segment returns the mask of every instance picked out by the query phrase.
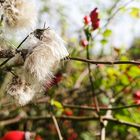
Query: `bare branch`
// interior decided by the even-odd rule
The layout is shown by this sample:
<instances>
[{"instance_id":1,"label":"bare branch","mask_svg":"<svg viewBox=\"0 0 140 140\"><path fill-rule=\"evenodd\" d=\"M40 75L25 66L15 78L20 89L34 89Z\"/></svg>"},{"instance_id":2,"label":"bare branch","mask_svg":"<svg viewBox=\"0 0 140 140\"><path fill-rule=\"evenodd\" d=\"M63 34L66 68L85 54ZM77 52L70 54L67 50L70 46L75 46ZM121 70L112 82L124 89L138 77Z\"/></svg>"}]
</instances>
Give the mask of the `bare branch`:
<instances>
[{"instance_id":1,"label":"bare branch","mask_svg":"<svg viewBox=\"0 0 140 140\"><path fill-rule=\"evenodd\" d=\"M125 64L140 65L140 62L138 61L134 61L130 60L126 61L118 61L120 60L116 61L96 61L89 59L78 58L72 57L68 57L66 60L78 61L86 63L97 64L95 65L100 64L110 65ZM6 50L1 50L0 53L0 58L10 58L15 56L15 52L10 49ZM18 51L20 52L25 55L26 55L28 51L25 49Z\"/></svg>"},{"instance_id":2,"label":"bare branch","mask_svg":"<svg viewBox=\"0 0 140 140\"><path fill-rule=\"evenodd\" d=\"M99 106L100 110L104 111L111 110L113 111L118 110L132 108L140 107L140 104L132 104L134 105L130 105L119 107L111 107L111 108ZM94 107L83 106L75 105L71 105L65 104L62 106L75 109L80 109L85 110L94 111L97 109Z\"/></svg>"},{"instance_id":3,"label":"bare branch","mask_svg":"<svg viewBox=\"0 0 140 140\"><path fill-rule=\"evenodd\" d=\"M128 61L118 61L120 60L116 61L96 61L88 59L79 58L69 57L70 60L78 61L87 63L96 64L96 65L99 64L111 65L124 64L129 64L136 65L140 65L140 62L138 61L130 61L132 60Z\"/></svg>"},{"instance_id":4,"label":"bare branch","mask_svg":"<svg viewBox=\"0 0 140 140\"><path fill-rule=\"evenodd\" d=\"M4 126L16 123L22 121L33 120L31 121L46 120L50 120L52 118L51 115L47 115L49 116L42 116L26 117L19 117L19 116L14 119L4 120L5 121L0 121L0 126ZM55 118L63 120L78 121L97 121L98 119L98 122L100 118L99 117L89 116L84 116L80 117L76 116L59 116L61 117L57 117ZM138 129L140 129L140 124L137 124L132 122L128 122L121 120L113 118L106 117L102 117L103 120L105 120L113 122L117 124L119 124L129 126L134 127Z\"/></svg>"}]
</instances>

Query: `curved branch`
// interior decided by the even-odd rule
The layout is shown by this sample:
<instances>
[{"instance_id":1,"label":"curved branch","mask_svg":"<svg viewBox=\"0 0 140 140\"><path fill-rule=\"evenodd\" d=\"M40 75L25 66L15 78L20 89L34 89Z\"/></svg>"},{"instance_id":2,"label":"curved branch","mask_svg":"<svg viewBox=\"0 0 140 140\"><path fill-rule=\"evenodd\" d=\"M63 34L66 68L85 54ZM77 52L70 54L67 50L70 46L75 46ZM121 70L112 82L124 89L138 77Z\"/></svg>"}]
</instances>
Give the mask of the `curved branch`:
<instances>
[{"instance_id":1,"label":"curved branch","mask_svg":"<svg viewBox=\"0 0 140 140\"><path fill-rule=\"evenodd\" d=\"M136 65L140 65L140 62L138 61L131 61L133 60L125 61L118 61L120 60L116 61L96 61L88 59L79 58L69 57L70 60L78 61L87 63L96 64L96 65L99 64L111 65L124 64L129 64Z\"/></svg>"},{"instance_id":2,"label":"curved branch","mask_svg":"<svg viewBox=\"0 0 140 140\"><path fill-rule=\"evenodd\" d=\"M125 64L140 65L140 62L138 61L129 60L127 61L118 61L120 60L114 61L96 61L89 59L78 58L77 56L77 58L73 57L66 57L68 58L64 60L67 60L78 61L86 63L97 64L95 65L100 64L110 65ZM9 49L7 50L0 50L0 58L11 58L15 56L15 52L13 50ZM18 52L24 55L26 55L28 51L29 50L23 49L22 50L18 50Z\"/></svg>"}]
</instances>

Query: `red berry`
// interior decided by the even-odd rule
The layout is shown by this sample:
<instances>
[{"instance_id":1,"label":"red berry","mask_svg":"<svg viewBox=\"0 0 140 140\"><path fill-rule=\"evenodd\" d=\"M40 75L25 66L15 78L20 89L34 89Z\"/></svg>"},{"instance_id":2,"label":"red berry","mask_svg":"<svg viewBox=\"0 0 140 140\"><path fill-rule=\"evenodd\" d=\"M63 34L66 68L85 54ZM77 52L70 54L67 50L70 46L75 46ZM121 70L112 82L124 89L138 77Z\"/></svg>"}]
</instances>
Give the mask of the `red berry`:
<instances>
[{"instance_id":1,"label":"red berry","mask_svg":"<svg viewBox=\"0 0 140 140\"><path fill-rule=\"evenodd\" d=\"M73 132L67 140L76 140L78 136L76 132Z\"/></svg>"},{"instance_id":2,"label":"red berry","mask_svg":"<svg viewBox=\"0 0 140 140\"><path fill-rule=\"evenodd\" d=\"M134 94L134 98L139 99L140 99L140 90L136 91Z\"/></svg>"},{"instance_id":3,"label":"red berry","mask_svg":"<svg viewBox=\"0 0 140 140\"><path fill-rule=\"evenodd\" d=\"M84 19L84 23L85 25L89 25L91 23L91 19L90 16L85 16Z\"/></svg>"},{"instance_id":4,"label":"red berry","mask_svg":"<svg viewBox=\"0 0 140 140\"><path fill-rule=\"evenodd\" d=\"M99 18L99 14L97 10L97 8L95 8L92 12L91 10L90 16L92 24L93 30L97 30L95 29L99 28L100 19Z\"/></svg>"},{"instance_id":5,"label":"red berry","mask_svg":"<svg viewBox=\"0 0 140 140\"><path fill-rule=\"evenodd\" d=\"M97 19L98 15L98 11L97 13L98 8L97 7L91 11L90 16L91 20L94 21L92 20L97 20L98 18Z\"/></svg>"},{"instance_id":6,"label":"red berry","mask_svg":"<svg viewBox=\"0 0 140 140\"><path fill-rule=\"evenodd\" d=\"M81 45L84 47L88 46L88 41L86 39L82 39L81 41Z\"/></svg>"},{"instance_id":7,"label":"red berry","mask_svg":"<svg viewBox=\"0 0 140 140\"><path fill-rule=\"evenodd\" d=\"M62 74L61 73L57 73L56 75L55 73L55 78L53 80L53 84L56 85L62 80Z\"/></svg>"},{"instance_id":8,"label":"red berry","mask_svg":"<svg viewBox=\"0 0 140 140\"><path fill-rule=\"evenodd\" d=\"M92 23L92 26L94 30L98 29L99 27L99 18L97 21Z\"/></svg>"},{"instance_id":9,"label":"red berry","mask_svg":"<svg viewBox=\"0 0 140 140\"><path fill-rule=\"evenodd\" d=\"M72 135L72 136L75 140L78 136L76 132L73 132Z\"/></svg>"},{"instance_id":10,"label":"red berry","mask_svg":"<svg viewBox=\"0 0 140 140\"><path fill-rule=\"evenodd\" d=\"M64 114L68 116L72 116L73 115L73 111L70 109L68 108L64 110Z\"/></svg>"},{"instance_id":11,"label":"red berry","mask_svg":"<svg viewBox=\"0 0 140 140\"><path fill-rule=\"evenodd\" d=\"M38 134L35 138L35 140L43 140Z\"/></svg>"},{"instance_id":12,"label":"red berry","mask_svg":"<svg viewBox=\"0 0 140 140\"><path fill-rule=\"evenodd\" d=\"M135 104L140 104L140 99L136 99L134 100Z\"/></svg>"},{"instance_id":13,"label":"red berry","mask_svg":"<svg viewBox=\"0 0 140 140\"><path fill-rule=\"evenodd\" d=\"M10 131L8 132L7 132L3 138L3 140L24 140L25 134L23 131Z\"/></svg>"}]
</instances>

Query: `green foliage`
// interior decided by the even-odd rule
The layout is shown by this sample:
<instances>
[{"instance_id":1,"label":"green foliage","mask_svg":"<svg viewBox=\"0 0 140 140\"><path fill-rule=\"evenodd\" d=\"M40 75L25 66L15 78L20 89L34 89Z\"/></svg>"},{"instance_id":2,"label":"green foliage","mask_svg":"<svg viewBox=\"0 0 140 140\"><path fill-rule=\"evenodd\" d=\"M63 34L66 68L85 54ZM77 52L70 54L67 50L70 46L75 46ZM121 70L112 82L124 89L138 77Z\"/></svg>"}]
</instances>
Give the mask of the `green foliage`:
<instances>
[{"instance_id":1,"label":"green foliage","mask_svg":"<svg viewBox=\"0 0 140 140\"><path fill-rule=\"evenodd\" d=\"M108 29L104 31L103 36L106 38L110 37L112 33L112 30Z\"/></svg>"}]
</instances>

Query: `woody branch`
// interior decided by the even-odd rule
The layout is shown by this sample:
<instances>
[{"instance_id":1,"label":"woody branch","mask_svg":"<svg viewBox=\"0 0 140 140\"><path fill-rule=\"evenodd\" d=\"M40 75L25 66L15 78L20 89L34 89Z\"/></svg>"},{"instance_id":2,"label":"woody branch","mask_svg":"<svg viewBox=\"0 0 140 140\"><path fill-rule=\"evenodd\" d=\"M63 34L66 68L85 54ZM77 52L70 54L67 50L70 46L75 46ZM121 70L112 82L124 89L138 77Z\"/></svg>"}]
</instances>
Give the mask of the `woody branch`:
<instances>
[{"instance_id":1,"label":"woody branch","mask_svg":"<svg viewBox=\"0 0 140 140\"><path fill-rule=\"evenodd\" d=\"M125 64L140 65L140 61L136 61L132 60L124 61L119 60L115 61L98 61L90 59L79 58L71 57L67 57L67 59L73 61L77 61L85 63L95 64L95 65L99 64L110 65L116 65ZM5 50L0 50L0 59L3 58L10 58L14 57L17 52L13 51L12 49L7 49ZM22 49L18 51L18 53L23 53L21 54L26 55L28 51L29 50L23 49Z\"/></svg>"}]
</instances>

